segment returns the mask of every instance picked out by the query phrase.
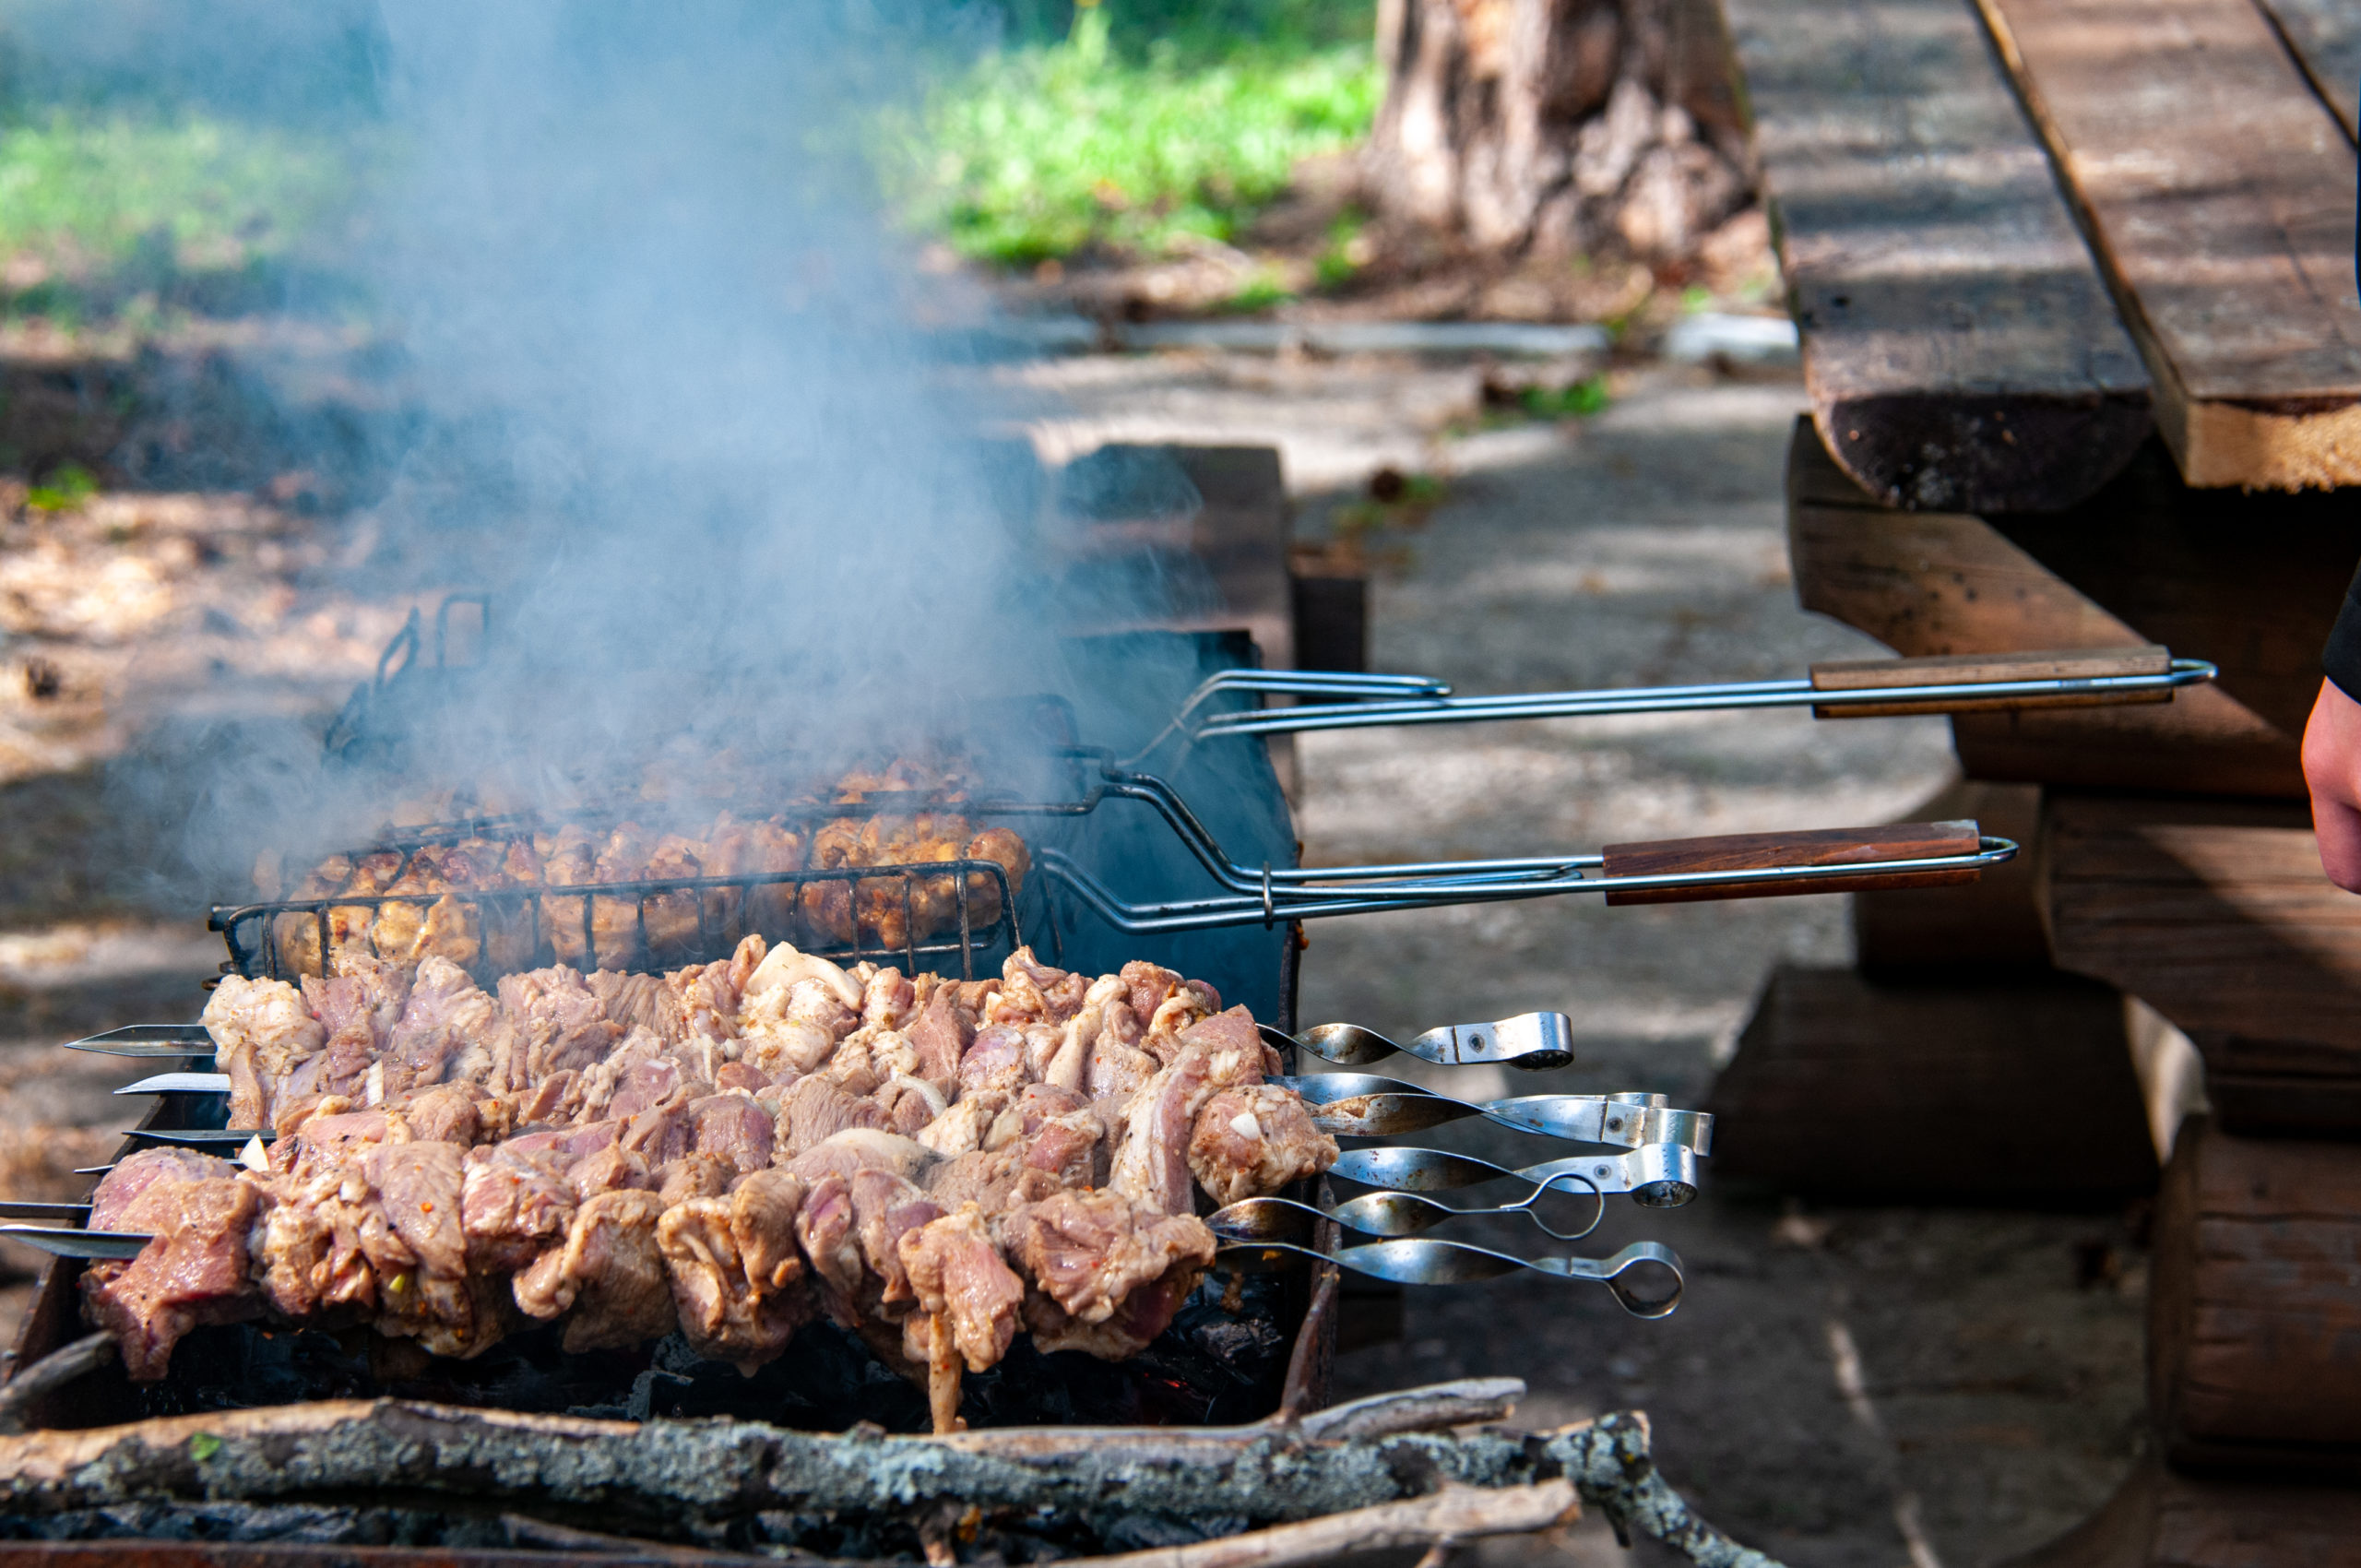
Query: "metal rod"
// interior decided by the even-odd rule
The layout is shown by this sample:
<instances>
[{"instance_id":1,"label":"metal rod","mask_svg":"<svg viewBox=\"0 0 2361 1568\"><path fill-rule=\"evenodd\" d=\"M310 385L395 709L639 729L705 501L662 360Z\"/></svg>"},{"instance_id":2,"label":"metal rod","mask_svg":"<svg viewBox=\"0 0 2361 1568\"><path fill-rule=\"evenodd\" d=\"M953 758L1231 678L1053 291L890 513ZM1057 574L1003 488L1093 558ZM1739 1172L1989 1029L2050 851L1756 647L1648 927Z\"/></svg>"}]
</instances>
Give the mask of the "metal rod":
<instances>
[{"instance_id":1,"label":"metal rod","mask_svg":"<svg viewBox=\"0 0 2361 1568\"><path fill-rule=\"evenodd\" d=\"M2212 681L2218 673L2215 665L2201 659L2173 659L2165 671L2154 674L2045 678L1832 691L1817 688L1807 679L1645 688L1621 688L1317 706L1214 715L1196 726L1192 736L1259 735L1390 726L1655 713L1792 707L1879 707L1910 703L1954 705L2015 697L2133 695L2148 692L2175 690Z\"/></svg>"},{"instance_id":2,"label":"metal rod","mask_svg":"<svg viewBox=\"0 0 2361 1568\"><path fill-rule=\"evenodd\" d=\"M1280 919L1301 920L1392 909L1520 900L1564 894L1636 892L1796 881L1828 881L1840 892L1844 880L1875 875L1989 868L2014 857L2020 847L2011 839L1982 835L1975 853L1818 866L1789 866L1726 871L1491 882L1454 878L1418 880L1335 892L1297 885L1273 890L1272 914ZM1138 904L1123 901L1061 852L1044 849L1039 861L1045 870L1078 893L1109 923L1130 934L1214 929L1262 923L1266 915L1259 884L1252 894Z\"/></svg>"}]
</instances>

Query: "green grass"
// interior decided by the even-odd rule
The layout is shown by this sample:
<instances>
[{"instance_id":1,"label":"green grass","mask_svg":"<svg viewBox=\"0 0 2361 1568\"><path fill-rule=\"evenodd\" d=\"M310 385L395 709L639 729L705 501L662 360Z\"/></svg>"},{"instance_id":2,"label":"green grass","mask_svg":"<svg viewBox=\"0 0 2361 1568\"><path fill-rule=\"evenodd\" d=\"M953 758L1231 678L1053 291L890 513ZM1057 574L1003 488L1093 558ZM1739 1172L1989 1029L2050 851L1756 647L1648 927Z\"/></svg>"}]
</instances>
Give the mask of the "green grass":
<instances>
[{"instance_id":1,"label":"green grass","mask_svg":"<svg viewBox=\"0 0 2361 1568\"><path fill-rule=\"evenodd\" d=\"M1095 247L1133 256L1169 255L1195 237L1228 242L1285 189L1299 159L1347 147L1365 134L1382 95L1370 42L1371 0L1115 0L1068 10L1069 0L1006 0L1003 46L948 65L908 99L879 111L872 125L885 198L905 220L972 258L1019 267ZM298 128L161 98L108 107L0 106L0 317L41 317L65 328L111 322L136 327L181 312L231 313L274 300L291 268L329 279L386 150L364 125ZM1344 220L1318 265L1323 288L1350 278L1360 217ZM1285 296L1277 280L1257 277L1243 287L1232 309L1261 309Z\"/></svg>"},{"instance_id":2,"label":"green grass","mask_svg":"<svg viewBox=\"0 0 2361 1568\"><path fill-rule=\"evenodd\" d=\"M136 296L245 279L318 252L350 210L366 161L364 145L351 136L307 135L200 114L78 113L59 110L41 119L0 123L0 256L30 259L46 276L6 299L8 313L78 316L85 309L109 310Z\"/></svg>"},{"instance_id":3,"label":"green grass","mask_svg":"<svg viewBox=\"0 0 2361 1568\"><path fill-rule=\"evenodd\" d=\"M60 512L73 509L96 493L99 488L96 479L81 465L69 462L59 467L51 473L44 483L31 487L27 493L27 505L44 512Z\"/></svg>"},{"instance_id":4,"label":"green grass","mask_svg":"<svg viewBox=\"0 0 2361 1568\"><path fill-rule=\"evenodd\" d=\"M1113 47L1105 7L1081 10L1066 41L996 51L938 83L917 110L889 121L888 184L907 216L969 257L1017 267L1097 246L1141 257L1169 254L1192 236L1227 242L1283 190L1300 158L1347 147L1366 133L1382 90L1368 42L1327 42L1296 30L1236 41L1217 51L1188 34L1158 40L1135 52Z\"/></svg>"},{"instance_id":5,"label":"green grass","mask_svg":"<svg viewBox=\"0 0 2361 1568\"><path fill-rule=\"evenodd\" d=\"M1520 407L1531 417L1542 419L1586 418L1604 411L1608 405L1609 396L1605 375L1596 375L1560 388L1536 386L1524 388L1518 398Z\"/></svg>"}]
</instances>

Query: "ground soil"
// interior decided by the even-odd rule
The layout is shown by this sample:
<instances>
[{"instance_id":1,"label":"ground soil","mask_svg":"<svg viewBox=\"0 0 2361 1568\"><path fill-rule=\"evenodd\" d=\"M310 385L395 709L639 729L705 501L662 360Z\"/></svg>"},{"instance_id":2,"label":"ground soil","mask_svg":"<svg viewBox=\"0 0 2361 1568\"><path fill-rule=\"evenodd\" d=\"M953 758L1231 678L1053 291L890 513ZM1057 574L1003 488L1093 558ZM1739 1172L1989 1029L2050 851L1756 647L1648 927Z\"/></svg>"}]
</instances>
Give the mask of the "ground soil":
<instances>
[{"instance_id":1,"label":"ground soil","mask_svg":"<svg viewBox=\"0 0 2361 1568\"><path fill-rule=\"evenodd\" d=\"M1711 1187L1695 1206L1663 1214L1614 1206L1588 1251L1648 1235L1674 1244L1688 1264L1687 1301L1668 1321L1628 1319L1596 1289L1540 1279L1413 1294L1397 1338L1342 1357L1339 1395L1463 1375L1520 1375L1533 1391L1519 1419L1543 1424L1627 1407L1649 1411L1665 1472L1716 1523L1792 1563L1968 1567L2039 1543L2089 1513L2132 1462L2139 1443L2142 1259L2120 1216L1865 1208L1821 1213ZM1446 676L1465 692L1791 674L1810 659L1877 652L1863 637L1797 610L1786 572L1779 482L1797 386L1642 363L1615 371L1607 411L1566 423L1506 419L1485 405L1482 363L1090 356L980 371L1010 424L1054 458L1110 439L1276 442L1284 451L1304 539L1359 552L1373 564L1373 666ZM369 587L338 565L369 555L332 507L319 517L249 476L231 488L141 493L109 525L12 512L0 567L53 598L11 611L0 752L0 1191L60 1197L128 1113L104 1092L121 1067L54 1052L60 1035L195 1010L196 983L219 957L198 918L132 872L170 859L176 825L116 811L109 767L190 717L330 712L415 597ZM1899 816L1948 778L1946 731L1932 720L1816 727L1808 719L1698 717L1306 737L1299 743L1301 832L1315 861L1522 851L1694 832L1845 825ZM1304 963L1304 1019L1350 1019L1390 1032L1548 1006L1576 1019L1579 1063L1536 1078L1468 1069L1447 1079L1455 1093L1652 1089L1697 1104L1774 961L1844 962L1851 940L1841 897L1612 910L1572 899L1317 924ZM85 558L140 563L81 623L38 620ZM1595 1521L1549 1542L1496 1546L1487 1557L1604 1562L1627 1560ZM72 714L31 695L32 657L65 671ZM1536 1152L1512 1134L1459 1134L1458 1145L1524 1162ZM0 1316L25 1296L30 1258L6 1253ZM1371 502L1370 478L1384 469L1424 482ZM1496 1240L1529 1249L1538 1235L1500 1221Z\"/></svg>"},{"instance_id":2,"label":"ground soil","mask_svg":"<svg viewBox=\"0 0 2361 1568\"><path fill-rule=\"evenodd\" d=\"M1602 1253L1642 1236L1669 1241L1689 1268L1685 1303L1667 1321L1630 1319L1599 1290L1543 1280L1410 1292L1399 1340L1343 1357L1340 1395L1465 1375L1521 1375L1534 1389L1520 1419L1548 1423L1634 1406L1650 1412L1666 1473L1720 1526L1791 1563L1969 1567L2036 1546L2088 1515L2130 1467L2141 1440L2143 1262L2123 1215L1862 1208L1821 1213L1710 1186L1695 1206L1667 1213L1616 1206L1584 1250ZM1661 366L1619 370L1607 412L1566 424L1484 422L1479 365L1169 357L1051 362L1007 379L1068 401L1034 427L1058 451L1109 438L1278 442L1310 540L1355 524L1372 560L1371 668L1442 675L1465 692L1777 677L1821 658L1876 656L1877 644L1796 606L1785 558L1781 470L1800 387ZM1312 861L1517 853L1689 833L1838 826L1899 818L1951 777L1947 731L1939 719L1822 726L1800 716L1701 716L1302 736L1300 826ZM1647 1089L1699 1104L1774 962L1848 960L1848 899L1821 897L1612 910L1573 899L1320 922L1303 959L1303 1020L1352 1019L1388 1033L1555 1007L1574 1018L1582 1059L1560 1074L1438 1069L1428 1075L1459 1094ZM1601 1524L1547 1546L1501 1543L1487 1557L1607 1562L1624 1558ZM1432 507L1372 507L1366 478L1383 467L1442 481ZM1421 1138L1523 1164L1537 1157L1529 1140L1459 1123ZM1499 1243L1533 1249L1544 1240L1518 1221L1495 1225Z\"/></svg>"}]
</instances>

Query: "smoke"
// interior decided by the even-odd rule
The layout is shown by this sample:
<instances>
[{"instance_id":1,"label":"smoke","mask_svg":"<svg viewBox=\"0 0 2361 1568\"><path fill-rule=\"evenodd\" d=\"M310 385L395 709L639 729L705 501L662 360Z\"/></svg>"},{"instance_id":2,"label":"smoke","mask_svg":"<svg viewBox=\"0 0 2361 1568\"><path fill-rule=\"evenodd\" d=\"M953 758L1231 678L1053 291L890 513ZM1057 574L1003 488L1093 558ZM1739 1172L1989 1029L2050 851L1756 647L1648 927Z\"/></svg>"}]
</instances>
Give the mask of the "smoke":
<instances>
[{"instance_id":1,"label":"smoke","mask_svg":"<svg viewBox=\"0 0 2361 1568\"><path fill-rule=\"evenodd\" d=\"M383 94L404 159L386 195L375 290L407 354L406 377L433 409L432 441L391 452L386 525L463 552L496 598L520 679L482 692L479 728L525 740L531 759L616 750L679 731L762 753L890 723L915 696L1027 690L1057 676L1051 622L1029 603L1024 520L1000 514L979 410L946 390L908 315L919 285L871 202L860 133L895 53L925 42L915 23L810 3L783 6L413 5L386 11Z\"/></svg>"},{"instance_id":2,"label":"smoke","mask_svg":"<svg viewBox=\"0 0 2361 1568\"><path fill-rule=\"evenodd\" d=\"M79 10L21 0L0 10L18 80L43 72L89 96L165 84L224 109L267 104L288 123L362 137L371 152L347 279L365 304L386 395L360 429L355 482L374 551L351 569L362 591L484 590L492 605L482 660L398 717L411 738L396 791L467 787L485 809L566 811L654 778L677 802L808 784L832 767L940 740L990 750L1020 693L1065 696L1090 739L1121 752L1153 736L1202 671L1196 650L1133 640L1075 647L1069 633L1204 611L1209 586L1169 560L1094 564L1058 559L1060 516L1187 515L1197 497L1175 465L1136 453L1075 469L1049 488L945 343L912 323L940 282L912 267L912 244L878 208L870 136L879 110L987 29L975 14L875 0L671 4L426 0L349 9L301 0L236 0L191 21L172 7L125 6L122 28L90 30ZM316 731L259 733L250 724L178 746L165 766L119 770L118 807L183 825L186 875L169 875L171 898L241 897L257 849L278 849L294 871L317 850L356 843L395 803L379 773L313 766ZM1192 800L1249 863L1293 857L1258 748L1192 764ZM1077 826L1078 846L1143 897L1195 874L1167 832L1127 805ZM1272 936L1257 930L1252 990L1267 1007ZM1102 956L1110 963L1157 946L1123 938ZM295 280L286 308L318 309Z\"/></svg>"},{"instance_id":3,"label":"smoke","mask_svg":"<svg viewBox=\"0 0 2361 1568\"><path fill-rule=\"evenodd\" d=\"M995 415L947 376L946 341L911 325L936 281L913 271L910 243L877 208L871 137L880 107L921 89L925 65L974 41L975 15L843 0L702 6L415 0L377 8L239 0L195 24L166 8L127 4L95 30L68 7L19 2L3 13L12 77L70 97L160 95L347 137L369 153L344 282L364 302L386 396L363 422L358 493L376 548L353 586L364 592L488 590L498 677L446 687L409 756L428 766L404 787L482 784L509 807L565 806L601 780L627 785L653 754L807 769L914 742L977 698L1091 684L1060 647L1059 633L1108 617L1086 590L1046 575L1030 451L984 438ZM190 856L214 892L243 880L250 843L303 823L332 837L385 815L372 782L254 764L255 741L242 734L149 783L191 815ZM294 279L286 309L316 308Z\"/></svg>"}]
</instances>

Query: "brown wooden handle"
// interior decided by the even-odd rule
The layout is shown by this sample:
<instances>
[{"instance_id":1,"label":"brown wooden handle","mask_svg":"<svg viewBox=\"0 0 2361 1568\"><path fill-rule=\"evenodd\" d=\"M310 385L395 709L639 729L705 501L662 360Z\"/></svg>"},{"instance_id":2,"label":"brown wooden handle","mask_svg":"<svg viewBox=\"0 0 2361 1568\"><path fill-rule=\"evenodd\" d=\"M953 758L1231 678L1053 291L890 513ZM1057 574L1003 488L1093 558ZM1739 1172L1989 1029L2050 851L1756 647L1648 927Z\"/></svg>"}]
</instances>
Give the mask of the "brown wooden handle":
<instances>
[{"instance_id":1,"label":"brown wooden handle","mask_svg":"<svg viewBox=\"0 0 2361 1568\"><path fill-rule=\"evenodd\" d=\"M1979 826L1971 819L1854 828L1733 835L1607 846L1603 852L1604 871L1609 877L1743 871L1788 866L1833 866L1972 854L1981 846ZM1887 873L1868 873L1834 879L1778 878L1739 883L1607 893L1609 906L1735 899L1810 893L1865 891L1954 885L1977 880L1978 868L1965 867Z\"/></svg>"},{"instance_id":2,"label":"brown wooden handle","mask_svg":"<svg viewBox=\"0 0 2361 1568\"><path fill-rule=\"evenodd\" d=\"M2158 645L2131 647L1967 654L1872 660L1826 662L1810 665L1810 682L1817 691L1853 691L1911 686L1958 685L1991 682L2163 674L2170 670L2170 650ZM2168 688L2133 693L2082 692L2009 696L1940 698L1814 707L1815 718L1862 718L2091 707L2171 701L2174 692Z\"/></svg>"}]
</instances>

